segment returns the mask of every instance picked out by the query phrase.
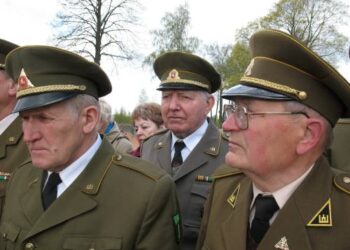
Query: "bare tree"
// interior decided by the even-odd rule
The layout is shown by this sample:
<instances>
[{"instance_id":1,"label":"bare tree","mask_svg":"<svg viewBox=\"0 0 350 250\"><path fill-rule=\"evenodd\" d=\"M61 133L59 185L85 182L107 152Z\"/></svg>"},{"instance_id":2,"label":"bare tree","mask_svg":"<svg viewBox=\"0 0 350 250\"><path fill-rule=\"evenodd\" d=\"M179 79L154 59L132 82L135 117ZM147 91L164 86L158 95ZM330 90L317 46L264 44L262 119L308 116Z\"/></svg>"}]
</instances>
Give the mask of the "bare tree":
<instances>
[{"instance_id":1,"label":"bare tree","mask_svg":"<svg viewBox=\"0 0 350 250\"><path fill-rule=\"evenodd\" d=\"M137 13L140 6L137 0L61 0L62 9L57 15L53 26L57 29L57 33L54 37L57 46L66 48L74 51L82 55L93 59L98 64L100 64L102 57L112 58L114 62L117 60L132 60L135 54L129 45L135 38L133 30L138 24L138 20Z\"/></svg>"}]
</instances>

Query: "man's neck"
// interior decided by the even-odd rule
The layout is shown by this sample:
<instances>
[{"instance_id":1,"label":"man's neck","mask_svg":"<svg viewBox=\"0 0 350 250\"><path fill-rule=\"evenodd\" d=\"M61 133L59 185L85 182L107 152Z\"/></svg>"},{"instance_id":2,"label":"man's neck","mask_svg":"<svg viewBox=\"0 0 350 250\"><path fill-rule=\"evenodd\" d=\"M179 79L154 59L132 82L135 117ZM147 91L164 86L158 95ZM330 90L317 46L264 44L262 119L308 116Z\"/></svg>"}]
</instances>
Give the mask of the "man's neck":
<instances>
[{"instance_id":1,"label":"man's neck","mask_svg":"<svg viewBox=\"0 0 350 250\"><path fill-rule=\"evenodd\" d=\"M15 104L16 103L12 104L12 103L5 106L0 106L0 121L9 115L10 115L15 105Z\"/></svg>"}]
</instances>

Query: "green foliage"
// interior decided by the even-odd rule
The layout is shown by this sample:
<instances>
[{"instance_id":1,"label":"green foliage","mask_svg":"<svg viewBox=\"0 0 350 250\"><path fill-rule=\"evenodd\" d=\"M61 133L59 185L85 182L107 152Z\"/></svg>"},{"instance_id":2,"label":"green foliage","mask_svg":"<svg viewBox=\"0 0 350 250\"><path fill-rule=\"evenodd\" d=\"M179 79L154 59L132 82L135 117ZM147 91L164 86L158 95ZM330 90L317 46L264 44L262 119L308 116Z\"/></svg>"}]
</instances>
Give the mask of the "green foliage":
<instances>
[{"instance_id":1,"label":"green foliage","mask_svg":"<svg viewBox=\"0 0 350 250\"><path fill-rule=\"evenodd\" d=\"M188 31L190 24L190 13L188 9L188 5L184 4L179 6L174 13L167 12L161 20L162 29L150 31L153 37L153 46L157 49L145 57L144 64L152 65L155 59L159 55L165 52L172 51L192 52L196 50L199 46L200 42L198 38L193 37L189 36Z\"/></svg>"},{"instance_id":2,"label":"green foliage","mask_svg":"<svg viewBox=\"0 0 350 250\"><path fill-rule=\"evenodd\" d=\"M238 83L249 63L251 59L248 46L247 44L241 42L237 42L233 47L231 55L228 59L227 63L228 67L230 70L230 74L225 83L224 88L228 88Z\"/></svg>"},{"instance_id":3,"label":"green foliage","mask_svg":"<svg viewBox=\"0 0 350 250\"><path fill-rule=\"evenodd\" d=\"M241 29L237 32L236 36L239 41L246 42L251 34L262 28L278 29L287 32L302 42L308 47L317 53L326 60L333 64L335 64L347 56L346 50L347 48L348 38L339 31L339 27L346 26L349 18L348 9L349 6L340 0L281 0L274 5L270 12L265 16L257 19Z\"/></svg>"},{"instance_id":4,"label":"green foliage","mask_svg":"<svg viewBox=\"0 0 350 250\"><path fill-rule=\"evenodd\" d=\"M121 108L120 111L114 114L114 120L118 123L126 123L130 124L132 123L131 114L127 112L124 108Z\"/></svg>"}]
</instances>

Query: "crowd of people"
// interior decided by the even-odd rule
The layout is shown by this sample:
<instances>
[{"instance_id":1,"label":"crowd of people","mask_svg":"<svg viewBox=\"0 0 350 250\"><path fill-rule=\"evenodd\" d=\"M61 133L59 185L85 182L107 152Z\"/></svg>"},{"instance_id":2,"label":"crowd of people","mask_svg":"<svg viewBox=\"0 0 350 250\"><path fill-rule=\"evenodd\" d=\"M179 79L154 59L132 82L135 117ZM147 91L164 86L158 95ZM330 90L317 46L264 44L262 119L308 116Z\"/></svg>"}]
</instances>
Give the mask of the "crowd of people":
<instances>
[{"instance_id":1,"label":"crowd of people","mask_svg":"<svg viewBox=\"0 0 350 250\"><path fill-rule=\"evenodd\" d=\"M144 249L155 250L262 249L350 249L346 228L350 225L350 218L347 212L350 208L350 173L331 167L326 156L332 143L333 129L340 118L350 118L350 84L329 64L299 41L286 33L274 30L260 30L250 37L251 62L237 84L223 92L225 120L220 128L207 116L215 104L214 93L221 88L222 77L211 63L196 55L184 52L166 52L157 57L153 65L155 75L159 78L160 103L141 103L131 113L132 124L119 124L114 120L111 105L101 98L111 92L112 86L107 74L97 65L74 53L54 47L41 45L18 46L0 38L0 249Z\"/></svg>"}]
</instances>

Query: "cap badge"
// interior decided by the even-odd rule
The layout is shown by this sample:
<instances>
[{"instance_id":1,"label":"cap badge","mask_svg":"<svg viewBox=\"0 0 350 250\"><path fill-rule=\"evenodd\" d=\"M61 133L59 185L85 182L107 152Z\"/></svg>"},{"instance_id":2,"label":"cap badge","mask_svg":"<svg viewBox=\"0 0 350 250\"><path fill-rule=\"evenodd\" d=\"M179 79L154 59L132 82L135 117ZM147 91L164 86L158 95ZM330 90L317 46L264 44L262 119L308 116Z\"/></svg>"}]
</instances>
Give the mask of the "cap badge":
<instances>
[{"instance_id":1,"label":"cap badge","mask_svg":"<svg viewBox=\"0 0 350 250\"><path fill-rule=\"evenodd\" d=\"M23 90L31 87L35 87L34 86L28 78L23 68L22 69L18 79L19 90Z\"/></svg>"},{"instance_id":2,"label":"cap badge","mask_svg":"<svg viewBox=\"0 0 350 250\"><path fill-rule=\"evenodd\" d=\"M249 76L253 73L251 71L254 65L254 63L255 59L253 58L247 68L244 74L244 75Z\"/></svg>"},{"instance_id":3,"label":"cap badge","mask_svg":"<svg viewBox=\"0 0 350 250\"><path fill-rule=\"evenodd\" d=\"M170 71L168 76L167 79L168 80L177 80L181 79L179 76L179 74L177 70L175 69L174 69Z\"/></svg>"}]
</instances>

